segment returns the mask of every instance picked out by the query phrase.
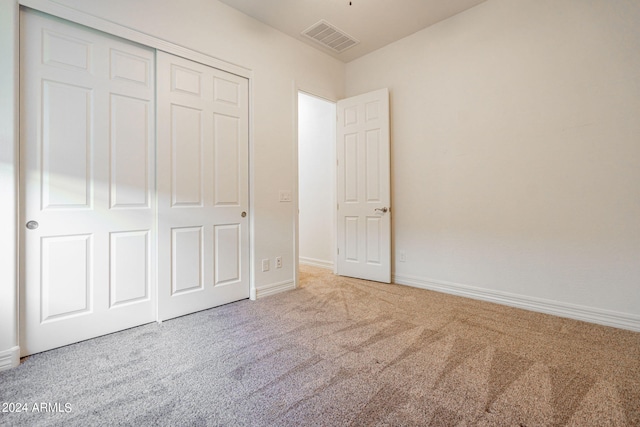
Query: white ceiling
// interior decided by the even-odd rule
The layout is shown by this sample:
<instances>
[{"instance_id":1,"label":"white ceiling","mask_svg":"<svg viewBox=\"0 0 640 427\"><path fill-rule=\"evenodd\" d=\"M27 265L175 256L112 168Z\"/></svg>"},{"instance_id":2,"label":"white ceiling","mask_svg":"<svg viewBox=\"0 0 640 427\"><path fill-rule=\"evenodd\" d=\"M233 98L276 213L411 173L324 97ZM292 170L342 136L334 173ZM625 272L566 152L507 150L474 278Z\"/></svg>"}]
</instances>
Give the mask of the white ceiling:
<instances>
[{"instance_id":1,"label":"white ceiling","mask_svg":"<svg viewBox=\"0 0 640 427\"><path fill-rule=\"evenodd\" d=\"M223 3L312 46L344 62L348 62L395 41L405 37L433 24L466 10L487 0L269 0L219 0ZM338 54L301 35L302 31L323 19L358 40L359 44Z\"/></svg>"}]
</instances>

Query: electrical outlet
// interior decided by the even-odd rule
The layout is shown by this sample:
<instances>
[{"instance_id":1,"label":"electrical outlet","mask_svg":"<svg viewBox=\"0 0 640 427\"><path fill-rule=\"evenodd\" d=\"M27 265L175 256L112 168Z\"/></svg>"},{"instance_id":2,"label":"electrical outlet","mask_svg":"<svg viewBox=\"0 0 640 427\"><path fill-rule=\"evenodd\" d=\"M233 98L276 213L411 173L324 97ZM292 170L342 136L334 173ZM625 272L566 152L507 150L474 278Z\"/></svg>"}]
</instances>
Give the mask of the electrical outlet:
<instances>
[{"instance_id":1,"label":"electrical outlet","mask_svg":"<svg viewBox=\"0 0 640 427\"><path fill-rule=\"evenodd\" d=\"M270 270L270 266L269 259L263 259L262 262L262 271L265 272Z\"/></svg>"},{"instance_id":2,"label":"electrical outlet","mask_svg":"<svg viewBox=\"0 0 640 427\"><path fill-rule=\"evenodd\" d=\"M279 256L275 258L276 269L277 268L282 268L282 258L283 257Z\"/></svg>"},{"instance_id":3,"label":"electrical outlet","mask_svg":"<svg viewBox=\"0 0 640 427\"><path fill-rule=\"evenodd\" d=\"M406 262L406 255L405 251L400 251L399 254L399 261L402 262Z\"/></svg>"},{"instance_id":4,"label":"electrical outlet","mask_svg":"<svg viewBox=\"0 0 640 427\"><path fill-rule=\"evenodd\" d=\"M291 202L291 191L281 190L279 192L279 201L282 202Z\"/></svg>"}]
</instances>

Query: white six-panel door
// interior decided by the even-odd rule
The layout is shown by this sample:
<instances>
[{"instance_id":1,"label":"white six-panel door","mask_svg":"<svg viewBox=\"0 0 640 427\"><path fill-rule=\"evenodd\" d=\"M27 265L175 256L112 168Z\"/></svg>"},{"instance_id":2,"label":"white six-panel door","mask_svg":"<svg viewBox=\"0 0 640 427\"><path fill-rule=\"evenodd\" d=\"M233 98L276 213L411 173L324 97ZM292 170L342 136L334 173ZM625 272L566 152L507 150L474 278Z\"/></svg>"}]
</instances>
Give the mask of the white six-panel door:
<instances>
[{"instance_id":1,"label":"white six-panel door","mask_svg":"<svg viewBox=\"0 0 640 427\"><path fill-rule=\"evenodd\" d=\"M164 320L249 297L248 170L248 80L189 60L162 52L157 52L158 140L158 165L159 319Z\"/></svg>"},{"instance_id":2,"label":"white six-panel door","mask_svg":"<svg viewBox=\"0 0 640 427\"><path fill-rule=\"evenodd\" d=\"M21 314L21 353L27 355L155 320L155 190L154 51L128 42L33 12L21 12L21 194L22 199Z\"/></svg>"},{"instance_id":3,"label":"white six-panel door","mask_svg":"<svg viewBox=\"0 0 640 427\"><path fill-rule=\"evenodd\" d=\"M382 89L337 102L337 136L336 143L338 163L337 182L338 211L337 216L337 274L347 276L389 283L391 278L390 154L389 123L389 98L388 89Z\"/></svg>"}]
</instances>

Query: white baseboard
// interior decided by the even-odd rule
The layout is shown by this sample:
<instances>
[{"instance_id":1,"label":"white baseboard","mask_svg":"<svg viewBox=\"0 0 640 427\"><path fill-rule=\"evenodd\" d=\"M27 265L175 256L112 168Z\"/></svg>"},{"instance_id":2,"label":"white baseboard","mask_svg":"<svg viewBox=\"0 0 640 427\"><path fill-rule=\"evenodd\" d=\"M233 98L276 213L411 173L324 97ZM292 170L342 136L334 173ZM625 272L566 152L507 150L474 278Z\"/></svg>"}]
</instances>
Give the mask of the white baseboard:
<instances>
[{"instance_id":1,"label":"white baseboard","mask_svg":"<svg viewBox=\"0 0 640 427\"><path fill-rule=\"evenodd\" d=\"M0 371L7 370L18 366L20 362L20 348L17 346L7 350L0 352Z\"/></svg>"},{"instance_id":2,"label":"white baseboard","mask_svg":"<svg viewBox=\"0 0 640 427\"><path fill-rule=\"evenodd\" d=\"M313 266L325 269L328 269L333 271L334 267L334 263L330 261L326 261L312 258L304 257L299 257L299 263L305 265Z\"/></svg>"},{"instance_id":3,"label":"white baseboard","mask_svg":"<svg viewBox=\"0 0 640 427\"><path fill-rule=\"evenodd\" d=\"M289 280L283 282L266 285L256 288L256 299L276 294L282 292L295 289L296 287L294 281Z\"/></svg>"},{"instance_id":4,"label":"white baseboard","mask_svg":"<svg viewBox=\"0 0 640 427\"><path fill-rule=\"evenodd\" d=\"M496 291L460 284L404 275L393 275L392 279L394 283L480 300L563 317L634 331L640 331L640 316L577 305L538 298L518 295L500 291Z\"/></svg>"}]
</instances>

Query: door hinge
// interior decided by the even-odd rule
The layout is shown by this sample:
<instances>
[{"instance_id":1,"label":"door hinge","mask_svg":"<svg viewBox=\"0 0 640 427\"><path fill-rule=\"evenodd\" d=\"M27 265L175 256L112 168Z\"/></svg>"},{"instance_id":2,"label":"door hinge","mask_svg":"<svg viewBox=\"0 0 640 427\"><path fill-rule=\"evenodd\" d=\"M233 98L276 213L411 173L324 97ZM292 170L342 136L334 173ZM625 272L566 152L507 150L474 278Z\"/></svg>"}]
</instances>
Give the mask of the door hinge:
<instances>
[{"instance_id":1,"label":"door hinge","mask_svg":"<svg viewBox=\"0 0 640 427\"><path fill-rule=\"evenodd\" d=\"M337 248L337 253L339 256L339 248Z\"/></svg>"},{"instance_id":2,"label":"door hinge","mask_svg":"<svg viewBox=\"0 0 640 427\"><path fill-rule=\"evenodd\" d=\"M337 210L339 210L339 202L337 205Z\"/></svg>"}]
</instances>

